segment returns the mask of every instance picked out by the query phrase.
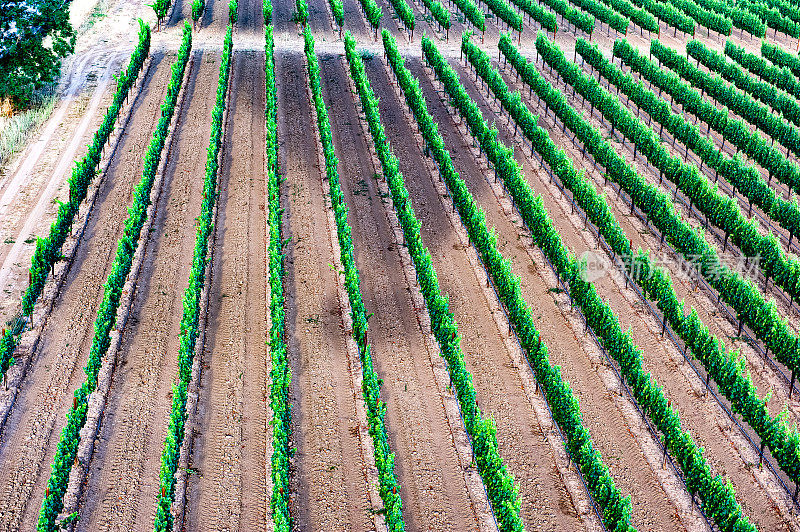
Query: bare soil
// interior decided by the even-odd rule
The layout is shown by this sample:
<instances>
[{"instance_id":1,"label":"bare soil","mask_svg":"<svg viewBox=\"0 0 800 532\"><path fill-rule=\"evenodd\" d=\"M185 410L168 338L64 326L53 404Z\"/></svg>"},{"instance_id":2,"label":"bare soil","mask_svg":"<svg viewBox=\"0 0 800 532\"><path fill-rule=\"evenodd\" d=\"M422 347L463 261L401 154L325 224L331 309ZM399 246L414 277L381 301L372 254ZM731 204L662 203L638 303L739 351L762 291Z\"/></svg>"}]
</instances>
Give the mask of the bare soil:
<instances>
[{"instance_id":1,"label":"bare soil","mask_svg":"<svg viewBox=\"0 0 800 532\"><path fill-rule=\"evenodd\" d=\"M202 373L197 417L200 433L194 435L190 467L186 524L187 529L207 528L217 530L263 530L268 516L266 453L267 379L265 245L264 102L264 78L263 55L246 52L234 54L231 76L231 98L220 172L220 191L210 288L206 343L201 353Z\"/></svg>"},{"instance_id":2,"label":"bare soil","mask_svg":"<svg viewBox=\"0 0 800 532\"><path fill-rule=\"evenodd\" d=\"M353 100L339 96L348 91L347 72L339 57L321 56L320 61L323 91L329 110L345 200L349 206L349 218L365 306L374 315L370 320L370 340L375 368L383 380L381 395L394 408L388 408L386 423L391 448L396 454L396 468L407 525L410 530L477 530L476 516L471 504L446 416L442 398L439 394L421 329L417 320L398 254L391 242L391 231L382 198L374 182L376 173Z\"/></svg>"},{"instance_id":3,"label":"bare soil","mask_svg":"<svg viewBox=\"0 0 800 532\"><path fill-rule=\"evenodd\" d=\"M103 427L92 458L82 504L85 513L78 526L84 530L150 530L154 519L161 451L170 415L171 386L176 377L183 289L187 285L196 235L193 220L198 216L203 183L198 177L204 174L205 152L195 147L208 144L210 116L213 99L208 97L216 87L220 57L199 52L194 57L195 64L186 88L185 104L178 118L179 127L169 148L164 184L155 222L146 242L146 253L129 320L123 336L119 367L115 373L104 416Z\"/></svg>"},{"instance_id":4,"label":"bare soil","mask_svg":"<svg viewBox=\"0 0 800 532\"><path fill-rule=\"evenodd\" d=\"M433 257L441 289L449 298L449 307L457 320L467 367L472 374L481 410L496 422L499 447L506 466L517 481L523 503L523 516L527 527L543 530L574 530L582 527L574 505L554 464L555 458L526 395L513 358L507 350L503 339L507 332L499 330L467 255L471 250L465 248L456 234L433 182L439 176L431 177L423 159L424 155L415 141L416 134L402 112L403 105L391 89L384 66L377 58L367 63L371 83L380 101L382 118L402 171L417 216L422 223L422 237Z\"/></svg>"},{"instance_id":5,"label":"bare soil","mask_svg":"<svg viewBox=\"0 0 800 532\"><path fill-rule=\"evenodd\" d=\"M199 404L190 424L186 503L175 506L185 530L271 530L268 293L266 245L263 19L260 0L242 0L236 27L209 288L205 344L200 347ZM326 188L307 87L302 37L292 19L294 0L276 0L274 5L280 166L286 259L286 320L292 407L291 511L297 530L369 531L379 529L371 445L362 420L363 400L349 343ZM442 385L442 362L431 340L394 226L391 201L385 193L343 59L341 41L327 0L309 1L310 27L314 33L365 304L370 313L370 344L388 410L386 420L408 530L492 530L474 489L475 469L463 452L467 440L453 415L453 392ZM228 2L210 0L194 34L195 57L175 127L152 231L143 237L144 261L81 498L79 530L151 530L154 516L161 453L171 404L183 294L191 264L222 41L228 18ZM473 377L480 409L495 420L500 455L519 487L523 519L528 530L594 530L586 495L554 439L552 425L531 393L532 372L520 357L494 297L420 143L420 138L379 57L382 49L356 0L344 0L345 26L359 41L387 131L397 156L439 278L458 323L466 365ZM551 356L579 399L584 422L621 492L632 497L632 522L639 530L706 530L673 470L662 467L660 450L581 323L539 252L534 248L504 194L420 61L419 37L426 32L455 64L464 24L454 17L448 41L420 2L409 2L417 16L414 41L410 41L389 2L382 0L383 20L407 55L458 169L481 207L515 273ZM183 22L189 18L192 2L180 2L153 42L154 58L117 145L62 290L46 320L36 352L16 362L26 371L12 410L0 429L0 530L33 530L72 391L80 385L103 289L148 144L158 118ZM716 472L730 480L747 515L762 530L798 529L785 496L722 411L702 391L703 385L619 275L608 275L595 284L643 351L645 369L654 373ZM109 101L113 83L90 96L99 79L86 80L86 73L118 68L135 39L130 13L150 13L142 2L118 0L107 7L108 16L87 30L71 72L75 99L63 107L64 118L43 141L35 168L14 178L19 162L0 181L0 241L46 230L56 209L41 198L63 197L66 163L80 155ZM457 66L466 87L515 152L529 182L542 199L568 247L576 253L596 248L581 220L511 128L465 67ZM539 122L606 194L612 209L635 246L657 250L657 238L611 189L550 117ZM6 286L0 286L0 320L15 314L33 244L18 245L12 262L11 243L0 244ZM709 295L674 275L676 289L721 339L735 334ZM775 371L759 369L751 349L747 359L760 393L780 385ZM489 17L481 46L493 56L504 25ZM519 48L533 59L538 24L527 19ZM619 34L601 27L591 37L607 54ZM659 39L683 52L687 37L664 29ZM561 30L555 39L570 58L574 49L575 33ZM626 38L646 51L649 36L632 27ZM698 29L697 38L719 50L725 40ZM797 42L769 31L768 38L793 51ZM733 39L756 53L759 41L734 34ZM775 414L788 398L780 388L770 408ZM792 400L789 414L800 417L800 402ZM630 144L616 146L631 161ZM537 97L524 97L540 115ZM589 118L607 134L596 114ZM653 181L652 169L637 165Z\"/></svg>"},{"instance_id":6,"label":"bare soil","mask_svg":"<svg viewBox=\"0 0 800 532\"><path fill-rule=\"evenodd\" d=\"M39 347L29 362L31 369L18 395L16 404L4 426L0 438L0 460L3 464L0 527L4 530L34 529L50 469L49 465L65 421L65 414L72 403L71 394L85 378L82 368L85 364L92 341L96 312L103 294L102 286L113 261L117 240L121 235L133 188L141 176L141 162L159 115L173 58L156 58L149 77L135 106L130 126L120 139L120 147L106 175L95 206L66 282L43 331Z\"/></svg>"},{"instance_id":7,"label":"bare soil","mask_svg":"<svg viewBox=\"0 0 800 532\"><path fill-rule=\"evenodd\" d=\"M287 336L293 383L292 427L295 452L293 466L293 508L298 529L319 530L372 530L365 461L360 441L355 402L361 401L360 390L353 388L346 353L346 336L336 291L337 276L331 267L334 251L330 243L317 153L307 147L314 146L313 129L308 126L314 118L313 108L306 95L305 59L299 54L281 54L277 60L279 116L279 136L282 144L280 165L286 178L282 199L286 209L285 238L291 238L286 257Z\"/></svg>"}]
</instances>

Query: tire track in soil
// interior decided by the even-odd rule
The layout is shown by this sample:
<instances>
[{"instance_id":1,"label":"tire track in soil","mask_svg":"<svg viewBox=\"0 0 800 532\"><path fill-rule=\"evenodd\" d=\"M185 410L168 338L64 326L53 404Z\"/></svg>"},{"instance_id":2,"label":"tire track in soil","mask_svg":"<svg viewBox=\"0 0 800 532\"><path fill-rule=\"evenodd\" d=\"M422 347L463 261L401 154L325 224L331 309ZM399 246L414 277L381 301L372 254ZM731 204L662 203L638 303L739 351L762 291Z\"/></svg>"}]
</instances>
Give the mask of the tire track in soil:
<instances>
[{"instance_id":1,"label":"tire track in soil","mask_svg":"<svg viewBox=\"0 0 800 532\"><path fill-rule=\"evenodd\" d=\"M277 58L279 118L280 166L286 178L282 196L286 223L284 238L292 238L286 249L286 333L289 359L292 371L292 439L295 451L291 466L292 512L297 530L345 530L364 531L374 529L367 486L366 467L361 448L355 402L362 394L352 383L339 302L336 293L337 278L331 267L334 252L331 246L324 197L319 193L321 178L317 153L307 147L315 146L314 129L306 126L314 119L312 106L307 97L304 57L299 54L282 54Z\"/></svg>"},{"instance_id":2,"label":"tire track in soil","mask_svg":"<svg viewBox=\"0 0 800 532\"><path fill-rule=\"evenodd\" d=\"M121 234L134 187L141 177L143 157L158 119L174 56L170 54L169 60L154 54L152 68L132 112L131 122L121 136L119 147L102 182L95 207L88 220L84 239L79 245L67 279L46 324L28 376L24 380L15 405L4 427L0 443L0 483L3 487L0 497L0 530L34 529L57 443L66 420L65 415L72 403L72 391L78 388L85 378L83 371L94 333L94 322L103 294L103 284L113 262L118 238Z\"/></svg>"},{"instance_id":3,"label":"tire track in soil","mask_svg":"<svg viewBox=\"0 0 800 532\"><path fill-rule=\"evenodd\" d=\"M185 89L187 102L179 116L179 127L170 146L164 186L156 211L156 218L147 242L140 282L137 287L129 322L124 333L120 363L115 372L101 430L92 460L81 503L79 530L151 531L154 521L161 455L171 410L171 386L175 379L183 293L188 283L196 235L195 219L199 214L202 192L206 155L198 146L207 146L210 138L210 121L219 69L219 55L195 53L194 60L198 65Z\"/></svg>"},{"instance_id":4,"label":"tire track in soil","mask_svg":"<svg viewBox=\"0 0 800 532\"><path fill-rule=\"evenodd\" d=\"M683 357L670 343L660 338L660 326L643 306L638 296L631 290L623 291L610 275L604 275L593 283L599 295L610 304L625 331L629 325L634 343L641 348L644 371L652 373L668 398L680 413L683 428L690 431L698 446L706 449L704 455L714 471L730 479L737 493L737 498L752 521L760 529L777 531L791 528L779 514L774 504L753 475L750 464L745 463L726 432L729 422L712 398L702 396L703 383L695 377L688 381L683 370ZM595 247L590 247L580 234L583 230L581 217L570 212L569 202L554 188L547 186L550 178L543 172L534 170L540 163L536 159L531 160L520 147L505 120L490 110L484 92L478 91L474 83L470 83L468 89L490 120L495 120L499 130L499 139L515 149L515 154L531 187L541 198L566 246L579 256L586 251L596 252ZM569 139L548 129L551 136L559 145L569 149L571 143ZM463 79L470 76L467 68L459 66ZM611 203L620 202L611 194L607 200ZM577 160L577 153L569 153L573 160Z\"/></svg>"},{"instance_id":5,"label":"tire track in soil","mask_svg":"<svg viewBox=\"0 0 800 532\"><path fill-rule=\"evenodd\" d=\"M512 264L512 269L520 278L523 297L531 306L534 319L543 340L548 347L551 363L560 366L565 380L569 382L576 397L579 401L584 424L622 494L631 496L632 510L632 524L639 529L678 530L685 528L677 514L678 510L666 493L650 466L637 440L632 434L624 416L598 373L599 368L589 356L583 344L585 340L577 335L567 318L574 310L554 298L548 279L549 268L532 263L527 253L525 241L518 239L518 229L504 213L486 180L486 171L480 167L467 141L452 120L452 116L417 59L407 61L407 66L418 79L432 115L439 125L439 131L450 148L455 166L486 215L487 226L496 228L499 249ZM471 86L465 83L470 92Z\"/></svg>"},{"instance_id":6,"label":"tire track in soil","mask_svg":"<svg viewBox=\"0 0 800 532\"><path fill-rule=\"evenodd\" d=\"M236 52L233 57L231 77L231 94L219 177L220 187L214 256L219 258L212 266L206 341L201 357L202 369L197 416L202 432L194 435L191 452L188 484L186 528L192 530L264 530L268 519L265 452L267 357L266 340L265 217L264 134L264 55L259 52Z\"/></svg>"},{"instance_id":7,"label":"tire track in soil","mask_svg":"<svg viewBox=\"0 0 800 532\"><path fill-rule=\"evenodd\" d=\"M350 208L350 224L365 305L368 310L375 313L371 320L370 335L376 372L383 377L382 395L388 406L386 420L390 445L396 456L396 473L400 484L407 530L478 530L477 517L471 503L454 443L423 335L416 320L400 257L394 248L392 232L383 203L373 179L375 169L361 127L359 114L352 100L341 96L348 93L347 72L340 56L321 56L320 61L324 96L330 111L331 124L345 199Z\"/></svg>"},{"instance_id":8,"label":"tire track in soil","mask_svg":"<svg viewBox=\"0 0 800 532\"><path fill-rule=\"evenodd\" d=\"M391 143L398 158L416 215L422 223L423 239L432 255L442 291L448 295L450 306L459 326L466 366L472 375L479 403L486 416L490 415L496 423L500 454L519 487L522 501L522 516L527 527L532 530L580 530L583 525L556 467L555 458L526 395L515 365L503 342L504 332L498 328L459 238L442 208L442 204L414 137L417 133L407 121L402 111L405 102L400 102L392 89L384 65L376 59L365 63L379 102L382 117Z\"/></svg>"}]
</instances>

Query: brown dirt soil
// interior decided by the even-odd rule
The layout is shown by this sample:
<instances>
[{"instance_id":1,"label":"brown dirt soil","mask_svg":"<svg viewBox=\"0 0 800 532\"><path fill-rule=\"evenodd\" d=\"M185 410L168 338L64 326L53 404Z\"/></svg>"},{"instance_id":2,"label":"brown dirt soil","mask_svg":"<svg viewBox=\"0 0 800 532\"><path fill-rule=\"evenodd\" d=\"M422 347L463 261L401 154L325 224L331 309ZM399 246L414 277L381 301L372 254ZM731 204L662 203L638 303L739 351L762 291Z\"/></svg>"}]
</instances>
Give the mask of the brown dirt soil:
<instances>
[{"instance_id":1,"label":"brown dirt soil","mask_svg":"<svg viewBox=\"0 0 800 532\"><path fill-rule=\"evenodd\" d=\"M39 347L30 362L31 372L24 381L15 406L4 427L0 444L0 460L4 465L1 475L3 488L0 501L0 530L34 529L49 472L49 466L64 424L66 412L72 403L70 394L86 378L82 370L91 345L97 308L102 298L102 285L110 269L133 189L141 176L143 156L152 135L152 128L159 116L172 59L158 58L155 62L150 75L134 108L132 122L120 139L120 146L101 187L95 208L89 218L84 240L79 246L67 280L43 332Z\"/></svg>"},{"instance_id":2,"label":"brown dirt soil","mask_svg":"<svg viewBox=\"0 0 800 532\"><path fill-rule=\"evenodd\" d=\"M673 346L661 338L658 324L649 316L632 290L623 292L612 276L606 274L593 284L601 297L608 302L619 318L623 329L631 328L632 339L642 350L644 370L653 374L670 400L680 413L684 429L691 432L699 446L705 448L705 455L715 473L723 474L731 480L747 513L759 528L774 530L786 529L787 525L778 513L774 504L756 481L751 470L752 464L744 462L724 431L728 421L711 398L698 396L691 384L695 384L696 378L689 382L681 371L682 357ZM517 158L535 190L542 195L544 203L565 245L577 255L594 248L588 245L578 216L572 214L564 195L553 193L554 187L545 187L549 180L546 173L533 171L533 165L538 166L538 160L530 160L519 146L520 137L513 137L513 129L505 126L506 121L492 112L489 119L495 118L500 131L500 138L508 145L517 144ZM489 109L482 91L479 100L483 109ZM649 326L640 326L642 321L649 322ZM572 157L576 158L579 154L573 152Z\"/></svg>"},{"instance_id":3,"label":"brown dirt soil","mask_svg":"<svg viewBox=\"0 0 800 532\"><path fill-rule=\"evenodd\" d=\"M452 154L456 168L485 212L487 225L496 229L501 252L512 264L512 270L521 277L523 295L532 308L536 325L549 351L551 363L561 366L564 377L570 384L579 401L585 424L620 490L632 499L632 523L639 529L665 529L676 530L682 527L675 507L656 476L623 415L615 406L614 392L609 390L600 378L597 368L584 347L583 331L575 332L566 317L574 311L557 300L549 289L553 287L546 274L550 273L546 266L531 262L518 228L508 218L498 203L485 178L486 172L478 163L462 133L456 126L449 111L440 98L417 60L410 60L407 65L418 78L432 114Z\"/></svg>"},{"instance_id":4,"label":"brown dirt soil","mask_svg":"<svg viewBox=\"0 0 800 532\"><path fill-rule=\"evenodd\" d=\"M334 251L331 246L324 198L320 193L321 177L317 153L308 146L314 146L313 108L306 95L305 61L301 55L283 53L277 59L279 137L282 143L280 166L286 178L281 198L286 222L284 238L292 238L286 249L286 281L288 354L292 370L292 430L295 452L292 468L293 509L298 529L319 530L372 530L366 472L360 441L355 401L361 399L360 390L355 390L351 382L339 301L336 295L336 275L331 267Z\"/></svg>"},{"instance_id":5,"label":"brown dirt soil","mask_svg":"<svg viewBox=\"0 0 800 532\"><path fill-rule=\"evenodd\" d=\"M328 106L344 196L350 210L349 218L365 307L376 314L370 319L370 338L375 369L383 380L381 395L388 405L386 421L390 445L396 456L396 472L401 489L406 525L409 530L477 530L477 518L471 504L441 397L437 387L422 331L417 321L398 252L391 243L391 228L373 177L376 171L359 122L359 116L353 101L339 96L348 91L347 72L339 57L322 56L320 61L323 92Z\"/></svg>"},{"instance_id":6,"label":"brown dirt soil","mask_svg":"<svg viewBox=\"0 0 800 532\"><path fill-rule=\"evenodd\" d=\"M205 152L195 147L209 144L211 111L219 70L219 56L195 53L195 69L185 88L187 104L180 111L178 128L169 147L164 186L153 227L148 238L145 257L130 316L123 338L119 365L115 375L84 491L79 530L149 530L153 527L161 452L170 415L171 384L175 380L183 291L187 285L196 235L194 220L199 213L203 182L198 177L204 174Z\"/></svg>"},{"instance_id":7,"label":"brown dirt soil","mask_svg":"<svg viewBox=\"0 0 800 532\"><path fill-rule=\"evenodd\" d=\"M552 530L575 530L583 527L554 463L555 458L526 395L515 364L503 341L506 331L499 330L467 256L472 251L463 247L444 209L415 139L416 134L401 111L406 102L400 102L391 87L383 64L377 58L366 63L371 83L380 101L382 120L400 164L418 219L422 222L422 237L432 255L442 292L448 294L450 306L458 324L467 369L472 373L481 410L495 420L501 457L520 488L524 521L529 529Z\"/></svg>"},{"instance_id":8,"label":"brown dirt soil","mask_svg":"<svg viewBox=\"0 0 800 532\"><path fill-rule=\"evenodd\" d=\"M267 516L265 436L266 418L266 299L264 275L265 258L264 151L264 78L263 55L256 53L234 53L231 76L231 96L220 171L220 186L214 256L216 262L212 265L206 343L201 355L202 371L197 418L202 431L194 436L188 488L187 529L198 529L201 525L213 529L263 530Z\"/></svg>"}]
</instances>

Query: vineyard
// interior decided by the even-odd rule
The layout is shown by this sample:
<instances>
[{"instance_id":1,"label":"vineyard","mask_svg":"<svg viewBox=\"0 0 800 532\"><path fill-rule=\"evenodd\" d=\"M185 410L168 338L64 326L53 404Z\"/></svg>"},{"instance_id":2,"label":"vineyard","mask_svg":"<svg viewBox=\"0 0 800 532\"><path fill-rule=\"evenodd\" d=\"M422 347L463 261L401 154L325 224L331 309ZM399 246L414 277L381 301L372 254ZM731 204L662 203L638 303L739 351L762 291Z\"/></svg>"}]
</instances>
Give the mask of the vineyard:
<instances>
[{"instance_id":1,"label":"vineyard","mask_svg":"<svg viewBox=\"0 0 800 532\"><path fill-rule=\"evenodd\" d=\"M79 15L75 55L67 60L53 115L0 170L0 378L0 531L473 531L573 530L800 531L800 0L275 0L107 0Z\"/></svg>"}]
</instances>

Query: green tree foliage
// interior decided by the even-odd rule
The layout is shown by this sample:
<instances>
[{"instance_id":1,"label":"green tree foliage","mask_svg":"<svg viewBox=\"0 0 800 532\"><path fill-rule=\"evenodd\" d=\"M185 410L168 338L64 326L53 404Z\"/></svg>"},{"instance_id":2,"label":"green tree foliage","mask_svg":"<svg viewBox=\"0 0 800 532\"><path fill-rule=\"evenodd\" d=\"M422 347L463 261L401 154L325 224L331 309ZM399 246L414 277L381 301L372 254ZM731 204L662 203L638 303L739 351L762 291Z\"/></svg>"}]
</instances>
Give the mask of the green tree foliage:
<instances>
[{"instance_id":1,"label":"green tree foliage","mask_svg":"<svg viewBox=\"0 0 800 532\"><path fill-rule=\"evenodd\" d=\"M732 20L732 25L757 37L765 37L766 26L760 18L751 12L725 0L698 0L700 5Z\"/></svg>"},{"instance_id":2,"label":"green tree foliage","mask_svg":"<svg viewBox=\"0 0 800 532\"><path fill-rule=\"evenodd\" d=\"M553 12L544 8L543 5L533 0L511 0L512 2L532 19L539 23L541 28L554 33L557 31L556 16Z\"/></svg>"},{"instance_id":3,"label":"green tree foliage","mask_svg":"<svg viewBox=\"0 0 800 532\"><path fill-rule=\"evenodd\" d=\"M800 129L785 122L782 118L771 113L768 107L755 101L752 97L742 92L719 77L713 76L691 63L685 57L666 45L654 40L650 48L652 56L657 58L661 64L673 70L681 77L702 91L703 95L707 94L755 126L800 157Z\"/></svg>"},{"instance_id":4,"label":"green tree foliage","mask_svg":"<svg viewBox=\"0 0 800 532\"><path fill-rule=\"evenodd\" d=\"M172 0L155 0L153 4L149 4L154 11L157 18L157 24L160 25L164 20L168 14L169 10L172 5Z\"/></svg>"},{"instance_id":5,"label":"green tree foliage","mask_svg":"<svg viewBox=\"0 0 800 532\"><path fill-rule=\"evenodd\" d=\"M61 59L74 51L75 33L69 21L69 10L70 2L65 0L11 0L3 3L3 8L0 12L0 96L11 98L18 105L26 104L36 90L56 80L60 72Z\"/></svg>"},{"instance_id":6,"label":"green tree foliage","mask_svg":"<svg viewBox=\"0 0 800 532\"><path fill-rule=\"evenodd\" d=\"M610 7L604 3L598 0L574 0L572 3L594 16L597 20L606 24L610 27L619 32L625 34L630 23L629 19L618 12L614 7Z\"/></svg>"},{"instance_id":7,"label":"green tree foliage","mask_svg":"<svg viewBox=\"0 0 800 532\"><path fill-rule=\"evenodd\" d=\"M646 31L657 33L659 32L659 27L658 22L655 17L644 9L633 5L629 0L600 0L610 8L618 12L625 17L626 17Z\"/></svg>"},{"instance_id":8,"label":"green tree foliage","mask_svg":"<svg viewBox=\"0 0 800 532\"><path fill-rule=\"evenodd\" d=\"M800 104L796 99L768 83L756 79L749 74L736 63L728 61L724 55L709 48L699 41L691 40L686 45L687 54L707 67L710 71L718 73L726 80L732 83L741 90L771 108L796 126L800 125Z\"/></svg>"},{"instance_id":9,"label":"green tree foliage","mask_svg":"<svg viewBox=\"0 0 800 532\"><path fill-rule=\"evenodd\" d=\"M343 5L342 0L329 0L329 4L331 8L334 20L341 30L344 24L344 18ZM411 28L413 31L413 18L410 23L412 24Z\"/></svg>"},{"instance_id":10,"label":"green tree foliage","mask_svg":"<svg viewBox=\"0 0 800 532\"><path fill-rule=\"evenodd\" d=\"M505 0L483 0L493 14L517 32L522 32L523 24L522 16Z\"/></svg>"},{"instance_id":11,"label":"green tree foliage","mask_svg":"<svg viewBox=\"0 0 800 532\"><path fill-rule=\"evenodd\" d=\"M785 51L779 46L766 41L762 41L761 48L761 53L763 57L778 66L790 69L797 78L800 78L800 57L797 55L791 54Z\"/></svg>"},{"instance_id":12,"label":"green tree foliage","mask_svg":"<svg viewBox=\"0 0 800 532\"><path fill-rule=\"evenodd\" d=\"M464 15L467 20L477 29L483 33L485 30L485 17L482 11L477 6L473 0L453 0L453 2Z\"/></svg>"},{"instance_id":13,"label":"green tree foliage","mask_svg":"<svg viewBox=\"0 0 800 532\"><path fill-rule=\"evenodd\" d=\"M772 7L761 1L755 2L747 0L740 0L738 3L739 7L743 8L755 15L769 27L774 29L776 33L779 31L795 38L800 37L800 24L790 18L783 15L779 10Z\"/></svg>"},{"instance_id":14,"label":"green tree foliage","mask_svg":"<svg viewBox=\"0 0 800 532\"><path fill-rule=\"evenodd\" d=\"M698 24L723 35L731 35L732 21L727 17L711 10L707 10L699 5L693 0L668 0L668 2L683 12Z\"/></svg>"},{"instance_id":15,"label":"green tree foliage","mask_svg":"<svg viewBox=\"0 0 800 532\"><path fill-rule=\"evenodd\" d=\"M224 115L226 103L232 51L232 26L228 24L222 52L216 99L211 118L211 134L208 148L201 211L197 221L197 234L188 286L184 292L179 342L177 384L173 384L171 414L161 460L158 500L154 525L155 532L170 532L173 528L173 518L170 510L175 494L176 474L187 414L186 407L201 313L200 301L206 278L208 240L213 228L214 207L217 199L217 176L219 164L219 151L222 144Z\"/></svg>"},{"instance_id":16,"label":"green tree foliage","mask_svg":"<svg viewBox=\"0 0 800 532\"><path fill-rule=\"evenodd\" d=\"M415 16L413 10L405 0L389 0L398 17L407 29L411 32L413 32L415 25ZM442 5L437 2L440 6Z\"/></svg>"},{"instance_id":17,"label":"green tree foliage","mask_svg":"<svg viewBox=\"0 0 800 532\"><path fill-rule=\"evenodd\" d=\"M595 24L595 20L593 16L583 11L573 8L570 3L565 0L542 0L543 4L548 6L556 13L562 16L568 22L588 35L592 34Z\"/></svg>"},{"instance_id":18,"label":"green tree foliage","mask_svg":"<svg viewBox=\"0 0 800 532\"><path fill-rule=\"evenodd\" d=\"M695 28L694 20L687 16L673 5L669 3L658 0L631 0L632 3L644 9L669 26L674 28L674 32L679 31L689 34L694 34Z\"/></svg>"},{"instance_id":19,"label":"green tree foliage","mask_svg":"<svg viewBox=\"0 0 800 532\"><path fill-rule=\"evenodd\" d=\"M283 282L284 272L284 256L283 249L287 242L283 240L282 223L283 210L280 203L280 184L282 180L278 171L277 108L277 93L274 66L274 43L272 26L268 24L265 30L266 42L265 46L266 138L269 240L268 250L270 294L270 320L269 347L272 364L270 374L270 404L273 414L273 452L271 460L272 495L270 501L274 530L278 532L291 532L292 523L289 511L289 470L292 451L290 447L291 427L291 413L289 391L291 380L291 371L288 363L285 336L285 302Z\"/></svg>"},{"instance_id":20,"label":"green tree foliage","mask_svg":"<svg viewBox=\"0 0 800 532\"><path fill-rule=\"evenodd\" d=\"M438 23L440 27L448 31L450 27L450 13L439 0L422 0L423 5L429 10L434 20Z\"/></svg>"},{"instance_id":21,"label":"green tree foliage","mask_svg":"<svg viewBox=\"0 0 800 532\"><path fill-rule=\"evenodd\" d=\"M376 32L380 24L380 20L382 16L382 10L374 0L359 0L360 5L369 23Z\"/></svg>"},{"instance_id":22,"label":"green tree foliage","mask_svg":"<svg viewBox=\"0 0 800 532\"><path fill-rule=\"evenodd\" d=\"M86 380L74 393L74 403L67 413L67 423L61 434L41 508L37 530L41 532L57 532L56 518L63 508L63 498L68 485L70 473L76 457L80 440L80 432L85 424L90 395L95 391L102 360L111 344L110 334L116 322L116 316L125 282L132 266L132 260L139 243L141 230L147 218L147 209L150 202L150 195L184 76L191 49L191 26L186 22L183 31L183 37L176 62L172 66L172 74L161 110L161 116L145 156L142 179L133 192L133 200L125 226L124 235L119 241L110 273L104 285L104 294L94 325L94 336L85 372Z\"/></svg>"},{"instance_id":23,"label":"green tree foliage","mask_svg":"<svg viewBox=\"0 0 800 532\"><path fill-rule=\"evenodd\" d=\"M229 24L235 24L238 20L238 0L229 0Z\"/></svg>"}]
</instances>

